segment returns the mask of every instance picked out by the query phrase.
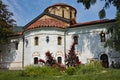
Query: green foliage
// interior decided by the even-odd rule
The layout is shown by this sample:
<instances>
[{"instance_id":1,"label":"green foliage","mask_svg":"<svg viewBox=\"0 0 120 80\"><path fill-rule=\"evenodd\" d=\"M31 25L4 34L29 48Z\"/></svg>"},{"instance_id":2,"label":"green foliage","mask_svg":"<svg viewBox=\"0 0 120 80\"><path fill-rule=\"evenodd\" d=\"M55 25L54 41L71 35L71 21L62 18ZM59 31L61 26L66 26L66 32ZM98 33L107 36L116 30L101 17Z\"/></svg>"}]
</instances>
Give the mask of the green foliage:
<instances>
[{"instance_id":1,"label":"green foliage","mask_svg":"<svg viewBox=\"0 0 120 80\"><path fill-rule=\"evenodd\" d=\"M77 56L75 52L75 48L76 42L74 42L71 46L70 50L69 51L68 55L66 55L66 59L65 60L66 64L68 67L71 66L77 66L81 64L81 62L80 62L78 57Z\"/></svg>"},{"instance_id":2,"label":"green foliage","mask_svg":"<svg viewBox=\"0 0 120 80\"><path fill-rule=\"evenodd\" d=\"M69 75L73 75L75 72L75 67L71 66L66 69L66 73Z\"/></svg>"},{"instance_id":3,"label":"green foliage","mask_svg":"<svg viewBox=\"0 0 120 80\"><path fill-rule=\"evenodd\" d=\"M94 73L98 73L103 70L104 70L104 69L99 61L94 61L92 62L84 65L80 65L77 71L79 72L77 73L85 74Z\"/></svg>"},{"instance_id":4,"label":"green foliage","mask_svg":"<svg viewBox=\"0 0 120 80\"><path fill-rule=\"evenodd\" d=\"M116 19L117 21L116 23L119 27L120 25L120 11L119 13L117 13Z\"/></svg>"},{"instance_id":5,"label":"green foliage","mask_svg":"<svg viewBox=\"0 0 120 80\"><path fill-rule=\"evenodd\" d=\"M91 71L87 73L86 71L83 75L83 72L80 70L86 66L87 65L82 65L78 68L77 69L75 75L71 76L65 74L67 73L62 73L62 75L57 72L54 73L58 75L50 75L47 73L48 74L43 74L42 76L42 74L38 76L32 77L34 76L21 76L21 73L24 71L18 71L4 70L0 70L0 80L118 80L120 77L118 74L120 73L120 69L102 69L101 71L97 72L93 72Z\"/></svg>"},{"instance_id":6,"label":"green foliage","mask_svg":"<svg viewBox=\"0 0 120 80\"><path fill-rule=\"evenodd\" d=\"M111 33L111 38L107 40L104 46L106 47L109 46L109 47L114 49L115 50L116 50L120 52L120 0L101 0L99 1L104 2L104 6L103 7L99 12L99 18L102 19L106 16L106 9L110 8L111 4L112 5L115 7L116 7L117 12L116 12L117 14L116 17L117 15L116 20L117 20L114 26L109 29L109 30ZM96 0L77 0L78 3L82 3L85 7L87 9L89 9L91 6L92 5L96 3Z\"/></svg>"},{"instance_id":7,"label":"green foliage","mask_svg":"<svg viewBox=\"0 0 120 80\"><path fill-rule=\"evenodd\" d=\"M2 0L0 0L0 44L6 44L4 43L8 42L8 37L7 39L9 33L10 34L11 33L11 29L14 24L15 20L13 18L12 20L13 13L9 12L7 8L8 6L4 4L3 4Z\"/></svg>"},{"instance_id":8,"label":"green foliage","mask_svg":"<svg viewBox=\"0 0 120 80\"><path fill-rule=\"evenodd\" d=\"M96 0L77 0L78 3L83 3L83 4L87 10L88 9L92 6L90 5L92 5L96 3Z\"/></svg>"},{"instance_id":9,"label":"green foliage","mask_svg":"<svg viewBox=\"0 0 120 80\"><path fill-rule=\"evenodd\" d=\"M105 10L106 9L110 8L110 5L113 5L115 8L116 6L117 12L120 12L120 0L101 0L99 1L104 2L104 6L103 7L101 11L100 9L99 15L100 19L104 18L106 16L105 13L106 15ZM78 3L82 3L86 9L90 9L91 5L95 4L97 1L98 0L77 0Z\"/></svg>"},{"instance_id":10,"label":"green foliage","mask_svg":"<svg viewBox=\"0 0 120 80\"><path fill-rule=\"evenodd\" d=\"M110 48L120 52L120 14L118 14L116 23L111 27L108 29L111 35L111 36L106 42L104 46L105 47L110 47Z\"/></svg>"},{"instance_id":11,"label":"green foliage","mask_svg":"<svg viewBox=\"0 0 120 80\"><path fill-rule=\"evenodd\" d=\"M33 77L37 76L50 75L58 75L62 73L56 68L45 66L39 67L41 66L28 65L30 66L26 66L25 69L22 74L24 76L33 76Z\"/></svg>"},{"instance_id":12,"label":"green foliage","mask_svg":"<svg viewBox=\"0 0 120 80\"><path fill-rule=\"evenodd\" d=\"M103 10L100 10L99 14L99 18L102 19L106 16L106 14L105 9L101 9Z\"/></svg>"}]
</instances>

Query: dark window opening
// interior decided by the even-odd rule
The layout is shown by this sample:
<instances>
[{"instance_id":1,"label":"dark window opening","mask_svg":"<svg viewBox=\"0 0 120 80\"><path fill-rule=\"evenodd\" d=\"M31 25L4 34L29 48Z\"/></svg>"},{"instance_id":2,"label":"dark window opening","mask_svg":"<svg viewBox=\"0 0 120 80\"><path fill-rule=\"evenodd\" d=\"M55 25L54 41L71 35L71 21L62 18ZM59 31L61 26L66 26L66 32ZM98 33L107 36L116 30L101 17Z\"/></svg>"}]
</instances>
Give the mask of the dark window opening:
<instances>
[{"instance_id":1,"label":"dark window opening","mask_svg":"<svg viewBox=\"0 0 120 80\"><path fill-rule=\"evenodd\" d=\"M57 59L59 64L60 63L61 64L62 63L62 59L63 58L59 57Z\"/></svg>"},{"instance_id":2,"label":"dark window opening","mask_svg":"<svg viewBox=\"0 0 120 80\"><path fill-rule=\"evenodd\" d=\"M106 40L105 33L103 33L103 30L100 34L101 42L105 42Z\"/></svg>"},{"instance_id":3,"label":"dark window opening","mask_svg":"<svg viewBox=\"0 0 120 80\"><path fill-rule=\"evenodd\" d=\"M58 37L58 45L61 45L62 43L62 38L60 37Z\"/></svg>"},{"instance_id":4,"label":"dark window opening","mask_svg":"<svg viewBox=\"0 0 120 80\"><path fill-rule=\"evenodd\" d=\"M49 43L49 36L46 37L46 42Z\"/></svg>"},{"instance_id":5,"label":"dark window opening","mask_svg":"<svg viewBox=\"0 0 120 80\"><path fill-rule=\"evenodd\" d=\"M64 7L62 10L62 16L64 19Z\"/></svg>"},{"instance_id":6,"label":"dark window opening","mask_svg":"<svg viewBox=\"0 0 120 80\"><path fill-rule=\"evenodd\" d=\"M15 49L18 50L18 44L20 43L16 42L15 43Z\"/></svg>"},{"instance_id":7,"label":"dark window opening","mask_svg":"<svg viewBox=\"0 0 120 80\"><path fill-rule=\"evenodd\" d=\"M74 36L73 39L74 39L74 43L77 44L78 44L78 36Z\"/></svg>"},{"instance_id":8,"label":"dark window opening","mask_svg":"<svg viewBox=\"0 0 120 80\"><path fill-rule=\"evenodd\" d=\"M70 9L70 19L72 19L72 11Z\"/></svg>"},{"instance_id":9,"label":"dark window opening","mask_svg":"<svg viewBox=\"0 0 120 80\"><path fill-rule=\"evenodd\" d=\"M102 66L106 68L110 67L109 66L108 57L106 54L102 54L100 58Z\"/></svg>"},{"instance_id":10,"label":"dark window opening","mask_svg":"<svg viewBox=\"0 0 120 80\"><path fill-rule=\"evenodd\" d=\"M35 57L34 60L34 64L38 64L38 57Z\"/></svg>"},{"instance_id":11,"label":"dark window opening","mask_svg":"<svg viewBox=\"0 0 120 80\"><path fill-rule=\"evenodd\" d=\"M38 42L39 38L37 37L35 37L34 41L35 45L38 45Z\"/></svg>"}]
</instances>

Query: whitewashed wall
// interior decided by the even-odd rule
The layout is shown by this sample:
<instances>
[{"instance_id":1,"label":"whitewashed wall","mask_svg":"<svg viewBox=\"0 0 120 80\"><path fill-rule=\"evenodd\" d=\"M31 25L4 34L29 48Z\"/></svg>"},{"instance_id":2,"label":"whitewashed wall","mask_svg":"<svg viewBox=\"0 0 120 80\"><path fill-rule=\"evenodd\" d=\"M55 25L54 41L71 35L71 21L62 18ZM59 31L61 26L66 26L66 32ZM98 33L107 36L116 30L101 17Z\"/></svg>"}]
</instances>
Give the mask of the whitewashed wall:
<instances>
[{"instance_id":1,"label":"whitewashed wall","mask_svg":"<svg viewBox=\"0 0 120 80\"><path fill-rule=\"evenodd\" d=\"M20 69L24 66L31 65L29 64L34 64L34 58L37 57L39 58L37 59L41 59L45 60L46 59L45 54L48 50L49 51L54 54L52 54L56 59L57 61L57 57L62 57L62 62L64 65L65 52L68 53L70 49L73 42L73 37L74 35L78 35L79 39L78 40L78 45L76 45L76 53L82 63L86 63L91 59L96 59L100 60L100 56L105 53L108 57L109 63L110 66L112 61L116 62L120 62L120 54L117 52L113 50L108 48L104 48L104 43L106 42L101 42L100 39L100 32L102 31L106 33L108 27L112 26L112 23L107 24L103 24L80 27L79 26L77 27L65 29L55 28L39 28L27 31L21 36L19 37L13 37L9 40L11 40L11 43L7 45L0 45L0 51L1 49L0 56L0 68L19 69ZM39 37L39 45L37 46L34 45L34 39L35 37ZM58 37L62 37L62 45L58 45L57 43L58 43L57 39ZM15 41L19 41L18 50L15 49ZM49 36L49 41L47 44L46 40L46 36ZM110 36L110 34L106 34L106 38L107 40ZM24 37L24 49L23 46L23 41L22 37ZM26 39L28 42L28 44L26 44Z\"/></svg>"},{"instance_id":2,"label":"whitewashed wall","mask_svg":"<svg viewBox=\"0 0 120 80\"><path fill-rule=\"evenodd\" d=\"M104 48L104 46L105 42L101 42L100 37L100 35L99 35L101 32L102 31L106 33L107 33L107 28L113 25L107 23L107 24L94 25L88 26L90 25L81 27L68 28L70 29L66 32L66 52L67 54L69 49L70 51L70 46L72 45L73 41L73 37L74 35L78 35L79 39L78 37L78 45L76 45L76 53L78 54L79 58L82 63L86 63L91 59L97 59L99 60L101 55L103 54L107 54L108 58L109 56L109 61L111 64L110 60L111 62L111 57L109 53L111 53L112 55L116 55L115 53L113 54L112 53L108 47L106 48ZM108 34L106 34L106 40L108 39L110 35Z\"/></svg>"},{"instance_id":3,"label":"whitewashed wall","mask_svg":"<svg viewBox=\"0 0 120 80\"><path fill-rule=\"evenodd\" d=\"M22 53L23 45L22 37L13 37L15 38L10 38L11 43L6 45L1 45L0 48L1 52L0 53L0 68L16 69L22 69L22 55L23 51ZM18 45L18 49L16 50L15 46L15 42L16 40L19 44Z\"/></svg>"},{"instance_id":4,"label":"whitewashed wall","mask_svg":"<svg viewBox=\"0 0 120 80\"><path fill-rule=\"evenodd\" d=\"M34 64L34 57L38 57L40 59L46 60L45 52L46 54L47 50L48 52L49 50L56 59L57 61L57 57L62 57L62 63L64 63L64 30L55 28L38 28L40 29L36 29L29 31L28 31L24 33L25 35L25 41L27 38L28 42L28 45L26 45L28 46L24 45L24 66L32 64ZM39 45L37 46L34 45L34 39L35 37L39 37ZM62 45L58 45L57 43L58 43L57 39L58 37L62 37ZM46 41L46 37L49 36L49 40L48 44Z\"/></svg>"}]
</instances>

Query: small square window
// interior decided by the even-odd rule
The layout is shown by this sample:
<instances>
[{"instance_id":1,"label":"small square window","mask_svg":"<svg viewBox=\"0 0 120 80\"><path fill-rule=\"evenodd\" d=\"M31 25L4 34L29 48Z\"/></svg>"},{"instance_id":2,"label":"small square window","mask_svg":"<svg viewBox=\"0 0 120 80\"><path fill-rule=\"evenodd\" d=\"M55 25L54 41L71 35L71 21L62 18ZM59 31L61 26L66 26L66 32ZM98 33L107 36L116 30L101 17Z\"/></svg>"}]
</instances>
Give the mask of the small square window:
<instances>
[{"instance_id":1,"label":"small square window","mask_svg":"<svg viewBox=\"0 0 120 80\"><path fill-rule=\"evenodd\" d=\"M34 40L35 45L38 45L39 38L37 37L35 37Z\"/></svg>"},{"instance_id":2,"label":"small square window","mask_svg":"<svg viewBox=\"0 0 120 80\"><path fill-rule=\"evenodd\" d=\"M46 36L46 42L49 43L49 36Z\"/></svg>"},{"instance_id":3,"label":"small square window","mask_svg":"<svg viewBox=\"0 0 120 80\"><path fill-rule=\"evenodd\" d=\"M58 45L61 45L62 43L62 38L60 37L58 37Z\"/></svg>"},{"instance_id":4,"label":"small square window","mask_svg":"<svg viewBox=\"0 0 120 80\"><path fill-rule=\"evenodd\" d=\"M78 36L74 36L73 39L74 39L74 43L77 44L78 44Z\"/></svg>"}]
</instances>

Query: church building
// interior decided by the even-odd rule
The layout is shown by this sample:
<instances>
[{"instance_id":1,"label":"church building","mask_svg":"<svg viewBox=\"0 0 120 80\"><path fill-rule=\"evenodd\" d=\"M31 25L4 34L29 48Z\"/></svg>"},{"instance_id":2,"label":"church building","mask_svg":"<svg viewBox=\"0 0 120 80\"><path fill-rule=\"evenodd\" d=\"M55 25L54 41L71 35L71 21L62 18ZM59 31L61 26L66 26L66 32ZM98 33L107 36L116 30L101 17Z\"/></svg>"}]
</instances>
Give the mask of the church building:
<instances>
[{"instance_id":1,"label":"church building","mask_svg":"<svg viewBox=\"0 0 120 80\"><path fill-rule=\"evenodd\" d=\"M76 18L77 10L73 7L69 5L63 3L59 3L50 6L45 9L42 13L27 24L21 29L22 27L15 28L12 30L16 33L15 34L9 37L10 43L5 45L0 45L0 68L15 69L23 69L25 66L30 65L36 65L40 63L37 61L41 59L44 60L46 59L45 53L49 51L52 55L57 61L58 62L62 64L65 64L65 54L69 53L69 51L73 42L76 42L75 49L76 54L81 62L83 64L88 63L92 60L101 60L105 66L105 67L109 67L113 61L115 62L119 62L120 58L120 54L112 49L108 47L105 48L104 45L107 39L109 39L111 35L111 33L109 33L108 28L113 26L116 21L115 19L109 20L110 19L99 20L87 22L78 23L76 22Z\"/></svg>"}]
</instances>

